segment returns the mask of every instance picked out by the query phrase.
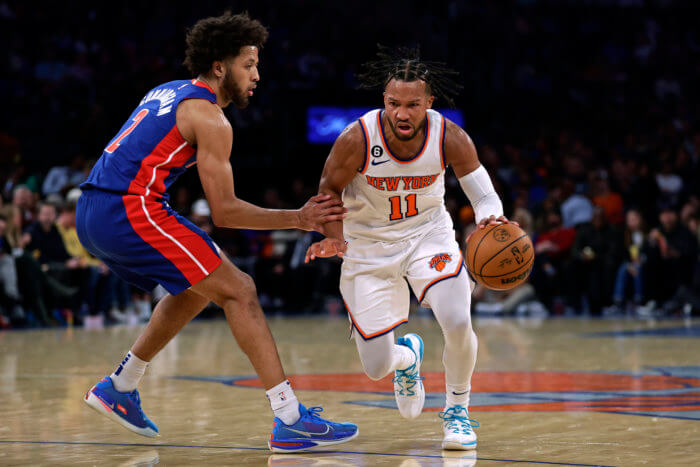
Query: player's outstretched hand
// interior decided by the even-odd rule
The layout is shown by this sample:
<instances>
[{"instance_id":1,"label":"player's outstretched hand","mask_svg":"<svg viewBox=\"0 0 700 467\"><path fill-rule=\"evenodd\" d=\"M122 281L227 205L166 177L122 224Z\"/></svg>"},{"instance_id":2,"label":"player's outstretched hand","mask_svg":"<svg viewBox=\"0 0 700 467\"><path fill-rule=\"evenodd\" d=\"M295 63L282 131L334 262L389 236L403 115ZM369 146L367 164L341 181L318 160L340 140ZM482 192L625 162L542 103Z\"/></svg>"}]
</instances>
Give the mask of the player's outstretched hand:
<instances>
[{"instance_id":1,"label":"player's outstretched hand","mask_svg":"<svg viewBox=\"0 0 700 467\"><path fill-rule=\"evenodd\" d=\"M519 226L518 222L508 220L505 216L501 216L497 218L493 215L489 216L491 217L481 219L477 225L477 229L482 229L489 225L493 225L505 223L510 223ZM466 240L468 242L470 237L476 230L470 233Z\"/></svg>"},{"instance_id":2,"label":"player's outstretched hand","mask_svg":"<svg viewBox=\"0 0 700 467\"><path fill-rule=\"evenodd\" d=\"M331 195L319 194L310 198L299 211L299 228L303 230L322 232L322 225L328 222L344 220L347 210L343 206L342 200L338 199L331 199Z\"/></svg>"},{"instance_id":3,"label":"player's outstretched hand","mask_svg":"<svg viewBox=\"0 0 700 467\"><path fill-rule=\"evenodd\" d=\"M347 247L346 243L344 241L333 238L326 238L321 241L312 244L307 250L305 258L305 264L317 257L330 257L334 256L343 257Z\"/></svg>"}]
</instances>

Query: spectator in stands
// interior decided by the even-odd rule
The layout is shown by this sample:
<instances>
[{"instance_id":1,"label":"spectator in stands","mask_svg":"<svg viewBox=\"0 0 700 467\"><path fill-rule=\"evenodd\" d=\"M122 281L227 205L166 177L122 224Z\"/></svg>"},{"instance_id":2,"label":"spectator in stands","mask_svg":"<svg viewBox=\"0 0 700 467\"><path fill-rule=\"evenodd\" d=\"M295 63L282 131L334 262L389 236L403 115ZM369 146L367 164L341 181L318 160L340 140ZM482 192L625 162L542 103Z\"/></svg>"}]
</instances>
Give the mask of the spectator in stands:
<instances>
[{"instance_id":1,"label":"spectator in stands","mask_svg":"<svg viewBox=\"0 0 700 467\"><path fill-rule=\"evenodd\" d=\"M79 241L75 225L76 199L65 202L55 223L57 229L62 239L65 250L72 260L77 260L79 265L73 271L72 283L81 288L78 297L81 306L86 307L87 315L83 319L86 328L94 329L103 327L105 314L108 310L115 292L112 288L116 285L111 280L110 271L103 263L88 252Z\"/></svg>"},{"instance_id":2,"label":"spectator in stands","mask_svg":"<svg viewBox=\"0 0 700 467\"><path fill-rule=\"evenodd\" d=\"M83 171L85 164L84 158L80 155L73 157L70 166L56 166L51 168L47 174L42 185L42 193L46 196L57 193L61 193L64 188L71 186L76 186L83 182L85 178Z\"/></svg>"},{"instance_id":3,"label":"spectator in stands","mask_svg":"<svg viewBox=\"0 0 700 467\"><path fill-rule=\"evenodd\" d=\"M192 222L206 233L211 234L214 227L211 218L211 211L208 203L206 199L201 198L197 200L192 204L192 208L189 217Z\"/></svg>"},{"instance_id":4,"label":"spectator in stands","mask_svg":"<svg viewBox=\"0 0 700 467\"><path fill-rule=\"evenodd\" d=\"M619 226L622 224L624 216L624 206L622 197L617 193L611 190L607 171L603 170L599 170L593 174L593 179L592 183L594 196L593 197L593 204L602 208L604 212L607 221L610 225Z\"/></svg>"},{"instance_id":5,"label":"spectator in stands","mask_svg":"<svg viewBox=\"0 0 700 467\"><path fill-rule=\"evenodd\" d=\"M663 310L668 313L682 310L686 316L693 312L700 313L700 248L698 248L698 257L696 258L692 280L687 284L681 283L671 299L664 304ZM682 207L681 214L681 221L696 238L696 245L700 245L700 213L698 207L698 200L694 197Z\"/></svg>"},{"instance_id":6,"label":"spectator in stands","mask_svg":"<svg viewBox=\"0 0 700 467\"><path fill-rule=\"evenodd\" d=\"M659 216L659 227L652 229L649 235L650 250L648 263L650 294L651 298L658 303L668 300L680 285L691 286L698 258L698 242L696 236L684 225L680 222L678 213L669 205L661 209Z\"/></svg>"},{"instance_id":7,"label":"spectator in stands","mask_svg":"<svg viewBox=\"0 0 700 467\"><path fill-rule=\"evenodd\" d=\"M24 317L24 311L21 306L21 298L19 292L16 267L14 258L12 254L12 249L6 238L6 233L7 221L4 215L0 215L0 328L8 327L13 322L21 321Z\"/></svg>"},{"instance_id":8,"label":"spectator in stands","mask_svg":"<svg viewBox=\"0 0 700 467\"><path fill-rule=\"evenodd\" d=\"M604 212L601 207L595 207L592 222L580 225L578 229L572 252L576 272L575 277L569 277L577 282L579 290L575 295L580 295L583 300L583 308L587 306L592 314L598 315L602 312L602 307L610 302L616 273L621 259L624 247L624 242L621 233L607 223Z\"/></svg>"},{"instance_id":9,"label":"spectator in stands","mask_svg":"<svg viewBox=\"0 0 700 467\"><path fill-rule=\"evenodd\" d=\"M561 212L562 222L564 227L577 227L578 225L590 222L593 218L593 205L589 199L583 195L579 194L575 192L575 185L572 179L565 179L561 185L561 195L563 200L561 206Z\"/></svg>"},{"instance_id":10,"label":"spectator in stands","mask_svg":"<svg viewBox=\"0 0 700 467\"><path fill-rule=\"evenodd\" d=\"M513 215L509 218L513 221L518 223L521 229L525 232L532 238L534 232L533 217L529 210L523 207L516 207L513 212ZM472 216L472 223L473 221L473 214Z\"/></svg>"},{"instance_id":11,"label":"spectator in stands","mask_svg":"<svg viewBox=\"0 0 700 467\"><path fill-rule=\"evenodd\" d=\"M64 267L67 269L74 269L82 266L79 258L72 258L66 250L63 240L56 225L57 213L57 209L53 204L42 202L39 206L38 216L36 221L28 226L23 235L20 244L38 260L45 270L56 268L62 271Z\"/></svg>"},{"instance_id":12,"label":"spectator in stands","mask_svg":"<svg viewBox=\"0 0 700 467\"><path fill-rule=\"evenodd\" d=\"M683 180L679 175L673 172L673 166L671 161L667 159L668 160L663 161L661 171L656 176L656 180L660 195L657 202L659 206L666 206L677 205L680 199L681 193L684 187Z\"/></svg>"},{"instance_id":13,"label":"spectator in stands","mask_svg":"<svg viewBox=\"0 0 700 467\"><path fill-rule=\"evenodd\" d=\"M626 214L626 221L624 233L624 245L625 249L624 258L618 269L615 281L613 296L614 307L608 311L613 312L622 312L628 283L631 279L633 286L633 303L635 308L642 304L644 297L644 266L646 259L648 246L646 225L640 211L636 209L630 209Z\"/></svg>"},{"instance_id":14,"label":"spectator in stands","mask_svg":"<svg viewBox=\"0 0 700 467\"><path fill-rule=\"evenodd\" d=\"M536 255L532 279L540 299L550 308L556 307L556 312L560 313L565 301L564 297L570 294L574 287L570 284L571 276L570 253L576 237L575 229L563 226L559 211L555 209L545 214L546 224L545 231L538 236L534 246Z\"/></svg>"},{"instance_id":15,"label":"spectator in stands","mask_svg":"<svg viewBox=\"0 0 700 467\"><path fill-rule=\"evenodd\" d=\"M648 163L642 161L637 168L636 175L629 192L626 197L629 202L635 204L641 211L644 219L656 219L658 213L657 202L660 197L658 185L655 178L655 175Z\"/></svg>"},{"instance_id":16,"label":"spectator in stands","mask_svg":"<svg viewBox=\"0 0 700 467\"><path fill-rule=\"evenodd\" d=\"M17 185L12 192L12 198L13 214L12 223L14 231L8 232L9 237L16 237L17 241L16 245L22 247L20 240L21 235L30 224L36 220L36 214L35 210L36 206L34 195L28 187L24 185Z\"/></svg>"}]
</instances>

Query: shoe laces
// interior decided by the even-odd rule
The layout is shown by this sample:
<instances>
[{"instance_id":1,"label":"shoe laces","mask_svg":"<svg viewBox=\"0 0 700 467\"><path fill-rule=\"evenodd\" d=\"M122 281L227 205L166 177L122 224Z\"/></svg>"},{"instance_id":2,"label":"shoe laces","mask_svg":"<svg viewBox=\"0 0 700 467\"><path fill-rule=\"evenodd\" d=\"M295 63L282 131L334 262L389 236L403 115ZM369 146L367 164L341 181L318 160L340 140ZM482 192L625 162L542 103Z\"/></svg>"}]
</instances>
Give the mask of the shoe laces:
<instances>
[{"instance_id":1,"label":"shoe laces","mask_svg":"<svg viewBox=\"0 0 700 467\"><path fill-rule=\"evenodd\" d=\"M141 407L140 394L139 396L138 390L135 390L128 394L128 398L134 403L139 413L144 418L144 414Z\"/></svg>"},{"instance_id":2,"label":"shoe laces","mask_svg":"<svg viewBox=\"0 0 700 467\"><path fill-rule=\"evenodd\" d=\"M468 418L468 413L465 407L457 405L452 407L451 407L443 412L439 412L438 416L445 421L448 429L457 434L470 434L473 432L473 428L476 428L480 426L479 422Z\"/></svg>"},{"instance_id":3,"label":"shoe laces","mask_svg":"<svg viewBox=\"0 0 700 467\"><path fill-rule=\"evenodd\" d=\"M320 406L315 406L307 408L307 412L310 417L315 418L321 419L320 415L319 415L324 409Z\"/></svg>"},{"instance_id":4,"label":"shoe laces","mask_svg":"<svg viewBox=\"0 0 700 467\"><path fill-rule=\"evenodd\" d=\"M403 370L396 370L393 382L398 384L399 386L398 394L404 396L412 396L416 395L414 388L424 377L419 376L416 370L416 364L414 364Z\"/></svg>"}]
</instances>

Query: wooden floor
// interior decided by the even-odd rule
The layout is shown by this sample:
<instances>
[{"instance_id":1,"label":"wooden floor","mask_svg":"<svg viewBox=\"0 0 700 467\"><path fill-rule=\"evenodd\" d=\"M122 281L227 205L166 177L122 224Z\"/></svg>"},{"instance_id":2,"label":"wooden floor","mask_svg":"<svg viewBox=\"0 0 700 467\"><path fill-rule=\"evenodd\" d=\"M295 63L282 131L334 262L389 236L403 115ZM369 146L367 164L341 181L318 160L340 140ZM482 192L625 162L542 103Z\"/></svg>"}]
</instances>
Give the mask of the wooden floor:
<instances>
[{"instance_id":1,"label":"wooden floor","mask_svg":"<svg viewBox=\"0 0 700 467\"><path fill-rule=\"evenodd\" d=\"M282 318L270 320L285 367L303 404L323 406L326 417L358 423L361 432L357 440L317 454L273 455L265 447L271 426L271 411L251 367L232 339L224 321L193 322L154 360L140 387L144 410L160 428L160 438L141 438L91 411L81 397L101 377L110 373L138 335L140 328L115 327L93 332L76 329L0 332L0 465L180 465L369 466L382 465L413 466L568 465L700 465L700 321L654 322L562 319L554 320L476 319L475 326L480 342L470 415L481 422L477 452L443 452L440 447L441 427L437 414L444 401L441 359L442 337L432 318L414 318L399 331L418 331L425 340L426 411L415 421L403 420L395 409L390 379L374 383L364 376L344 318Z\"/></svg>"}]
</instances>

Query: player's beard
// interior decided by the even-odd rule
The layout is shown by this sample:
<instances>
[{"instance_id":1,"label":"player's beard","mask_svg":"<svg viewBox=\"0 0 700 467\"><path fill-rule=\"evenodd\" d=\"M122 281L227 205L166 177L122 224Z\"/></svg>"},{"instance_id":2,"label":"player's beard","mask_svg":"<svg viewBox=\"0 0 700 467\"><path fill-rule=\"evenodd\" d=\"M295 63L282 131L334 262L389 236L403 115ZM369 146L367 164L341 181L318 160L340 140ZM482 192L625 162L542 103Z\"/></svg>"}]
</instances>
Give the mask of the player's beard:
<instances>
[{"instance_id":1,"label":"player's beard","mask_svg":"<svg viewBox=\"0 0 700 467\"><path fill-rule=\"evenodd\" d=\"M225 92L229 95L231 100L237 108L242 109L246 108L249 104L249 100L246 89L245 93L238 85L233 76L233 73L229 73L224 79L222 86Z\"/></svg>"},{"instance_id":2,"label":"player's beard","mask_svg":"<svg viewBox=\"0 0 700 467\"><path fill-rule=\"evenodd\" d=\"M393 122L389 118L388 120L389 124L394 135L397 139L404 141L408 141L414 138L419 131L425 127L427 120L427 116L409 136L405 136L398 132Z\"/></svg>"}]
</instances>

